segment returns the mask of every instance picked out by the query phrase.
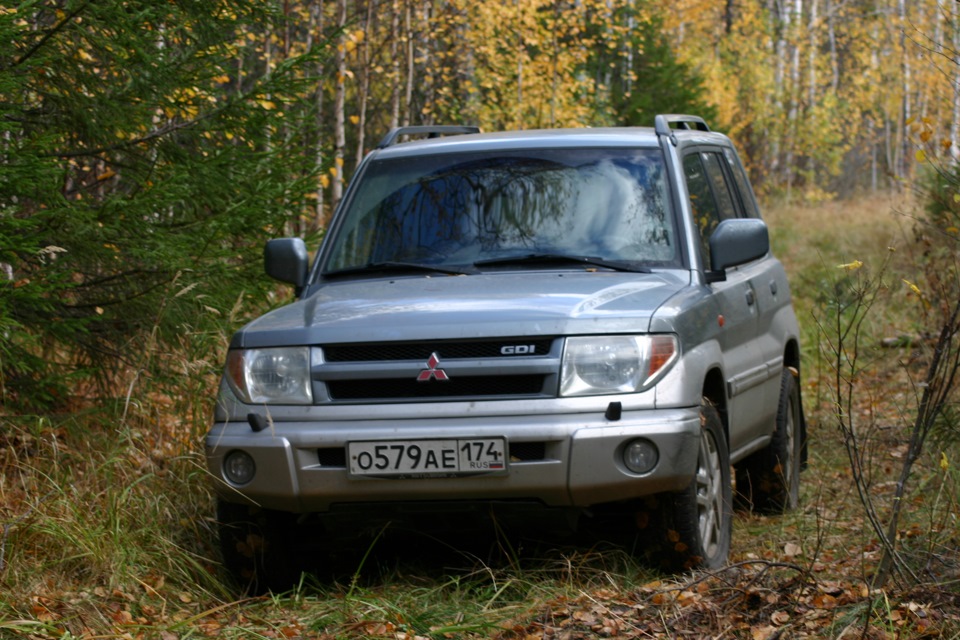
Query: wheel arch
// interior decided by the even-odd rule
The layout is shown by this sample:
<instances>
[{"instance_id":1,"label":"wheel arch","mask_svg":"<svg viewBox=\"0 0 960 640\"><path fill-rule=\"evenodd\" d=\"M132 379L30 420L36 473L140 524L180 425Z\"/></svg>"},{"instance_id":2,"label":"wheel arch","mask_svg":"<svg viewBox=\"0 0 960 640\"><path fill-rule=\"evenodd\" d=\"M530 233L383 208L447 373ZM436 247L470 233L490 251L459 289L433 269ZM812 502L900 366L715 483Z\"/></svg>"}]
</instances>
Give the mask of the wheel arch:
<instances>
[{"instance_id":1,"label":"wheel arch","mask_svg":"<svg viewBox=\"0 0 960 640\"><path fill-rule=\"evenodd\" d=\"M785 346L784 351L784 366L790 369L794 376L799 400L800 427L801 447L801 457L800 461L801 469L806 469L808 460L808 434L802 398L802 379L800 374L801 366L800 348L797 340L789 340Z\"/></svg>"},{"instance_id":2,"label":"wheel arch","mask_svg":"<svg viewBox=\"0 0 960 640\"><path fill-rule=\"evenodd\" d=\"M723 427L724 435L729 445L729 423L727 407L727 399L724 378L722 372L717 366L707 371L705 376L703 385L702 396L710 402L716 409L720 417Z\"/></svg>"},{"instance_id":3,"label":"wheel arch","mask_svg":"<svg viewBox=\"0 0 960 640\"><path fill-rule=\"evenodd\" d=\"M799 343L795 340L789 340L784 348L784 365L796 369L799 373L801 364L800 359L800 352Z\"/></svg>"}]
</instances>

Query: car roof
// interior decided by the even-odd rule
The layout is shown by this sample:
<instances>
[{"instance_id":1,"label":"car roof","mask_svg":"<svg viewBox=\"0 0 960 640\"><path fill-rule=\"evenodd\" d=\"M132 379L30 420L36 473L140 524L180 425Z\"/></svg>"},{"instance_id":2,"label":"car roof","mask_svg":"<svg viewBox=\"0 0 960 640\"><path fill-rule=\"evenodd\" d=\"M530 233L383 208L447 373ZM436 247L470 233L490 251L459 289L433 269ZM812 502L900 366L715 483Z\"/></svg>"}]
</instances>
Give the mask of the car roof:
<instances>
[{"instance_id":1,"label":"car roof","mask_svg":"<svg viewBox=\"0 0 960 640\"><path fill-rule=\"evenodd\" d=\"M606 127L594 128L544 129L461 134L434 138L420 139L392 144L375 152L378 159L441 154L532 149L589 148L658 148L659 138L652 127ZM693 131L675 131L676 136L687 139L694 138L713 144L721 143L727 137L715 132Z\"/></svg>"}]
</instances>

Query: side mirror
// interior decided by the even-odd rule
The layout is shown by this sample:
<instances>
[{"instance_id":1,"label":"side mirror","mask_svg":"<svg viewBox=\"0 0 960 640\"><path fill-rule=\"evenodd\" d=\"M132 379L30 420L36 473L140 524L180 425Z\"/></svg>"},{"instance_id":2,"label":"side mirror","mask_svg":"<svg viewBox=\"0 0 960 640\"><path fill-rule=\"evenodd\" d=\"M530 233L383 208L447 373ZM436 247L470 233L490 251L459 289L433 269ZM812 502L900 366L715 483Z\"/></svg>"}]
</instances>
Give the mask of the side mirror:
<instances>
[{"instance_id":1,"label":"side mirror","mask_svg":"<svg viewBox=\"0 0 960 640\"><path fill-rule=\"evenodd\" d=\"M739 218L725 220L719 223L709 240L711 259L711 270L716 273L721 273L728 268L758 259L766 255L770 249L768 230L766 225L762 220L754 218Z\"/></svg>"},{"instance_id":2,"label":"side mirror","mask_svg":"<svg viewBox=\"0 0 960 640\"><path fill-rule=\"evenodd\" d=\"M301 238L282 238L269 240L266 244L264 250L264 261L266 274L282 282L294 285L298 289L302 288L306 283L308 273L309 257L305 244Z\"/></svg>"}]
</instances>

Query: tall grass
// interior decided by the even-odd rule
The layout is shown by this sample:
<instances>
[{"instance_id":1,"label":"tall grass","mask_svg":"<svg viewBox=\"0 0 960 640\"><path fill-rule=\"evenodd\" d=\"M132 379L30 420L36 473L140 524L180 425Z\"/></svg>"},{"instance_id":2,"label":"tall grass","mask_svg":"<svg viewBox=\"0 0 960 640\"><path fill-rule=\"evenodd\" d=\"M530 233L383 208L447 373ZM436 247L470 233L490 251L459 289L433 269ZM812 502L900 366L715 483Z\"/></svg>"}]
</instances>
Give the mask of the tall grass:
<instances>
[{"instance_id":1,"label":"tall grass","mask_svg":"<svg viewBox=\"0 0 960 640\"><path fill-rule=\"evenodd\" d=\"M845 525L847 540L855 523L860 522L853 549L859 550L865 581L875 569L879 554L877 540L855 493L846 447L852 442L836 429L838 415L854 426L863 467L866 472L865 498L874 504L881 518L893 508L894 494L922 384L921 380L931 356L930 332L936 335L940 327L931 325L929 292L919 294L913 283L923 283L927 247L922 237L923 212L907 197L896 196L826 204L815 208L785 207L770 210L775 245L788 270L804 338L805 403L812 428L812 467L831 471L839 477L832 481L807 473L824 484L819 494L827 499L816 510ZM960 437L932 439L910 480L908 516L898 539L904 559L914 558L913 574L931 584L956 585L960 560L955 549L960 530L957 514L958 479L952 462L960 458ZM876 302L864 313L855 333L846 336L858 359L857 367L836 370L849 363L849 353L838 360L835 350L839 334L845 330L841 316L852 312L861 296L876 296ZM848 407L835 404L835 388L839 384L853 389L852 415L846 415Z\"/></svg>"},{"instance_id":2,"label":"tall grass","mask_svg":"<svg viewBox=\"0 0 960 640\"><path fill-rule=\"evenodd\" d=\"M210 498L198 454L186 451L174 456L159 454L141 435L87 424L85 418L68 417L60 421L43 420L29 426L5 419L4 427L5 453L3 483L0 492L7 526L3 573L4 584L21 593L35 593L43 588L79 590L120 588L162 575L191 582L213 591L224 592L217 581L209 579L212 571L209 522Z\"/></svg>"},{"instance_id":3,"label":"tall grass","mask_svg":"<svg viewBox=\"0 0 960 640\"><path fill-rule=\"evenodd\" d=\"M281 636L328 631L359 637L490 635L512 618L521 620L545 601L571 596L594 583L628 585L643 572L624 554L545 550L543 559L491 541L497 558L454 552L443 565L407 558L402 548L352 557L353 568L336 581L306 576L298 589L283 596L241 601L220 565L211 486L202 457L202 436L207 429L227 333L187 330L176 353L147 353L136 369L118 372L115 395L73 399L71 412L52 416L0 416L0 562L0 638L8 632L46 638L213 633L222 637Z\"/></svg>"},{"instance_id":4,"label":"tall grass","mask_svg":"<svg viewBox=\"0 0 960 640\"><path fill-rule=\"evenodd\" d=\"M810 429L810 468L802 477L801 509L780 518L737 513L730 568L716 574L660 575L635 563L626 550L593 547L591 541L566 545L514 539L491 542L491 553L470 555L447 540L451 553L428 557L378 543L347 561L347 571L333 579L307 575L291 593L249 600L239 600L219 564L210 486L202 460L202 436L207 426L228 331L184 327L180 344L167 353L157 346L134 370L122 371L113 397L74 398L70 413L52 416L0 416L0 633L43 638L114 637L308 637L379 638L672 637L680 633L704 637L830 637L879 629L906 639L927 633L917 610L946 638L960 638L960 615L940 590L957 588L957 450L944 448L948 467L941 468L940 450L928 451L903 534L905 551L941 564L929 570L940 582L923 591L899 594L864 591L865 580L877 560L878 548L857 503L828 395L829 367L819 348L824 338L816 318L848 270L839 266L860 260L868 270L887 260L898 269L911 270L911 223L902 201L872 198L850 203L771 208L766 212L776 253L786 264L803 333L804 398ZM920 320L894 278L866 333L875 360L858 407L877 442L875 494L889 496L899 443L897 412L906 408L902 365L914 355L911 347L883 348L883 337L918 332ZM239 320L239 306L221 324L228 328ZM420 540L420 547L439 548L434 540Z\"/></svg>"}]
</instances>

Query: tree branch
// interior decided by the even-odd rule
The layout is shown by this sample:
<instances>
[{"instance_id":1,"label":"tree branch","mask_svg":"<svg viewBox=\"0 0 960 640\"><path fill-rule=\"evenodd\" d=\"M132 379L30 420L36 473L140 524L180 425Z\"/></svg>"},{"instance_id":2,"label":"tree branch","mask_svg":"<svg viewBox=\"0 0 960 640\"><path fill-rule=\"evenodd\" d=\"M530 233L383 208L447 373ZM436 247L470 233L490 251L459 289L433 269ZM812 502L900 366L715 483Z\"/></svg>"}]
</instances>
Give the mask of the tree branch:
<instances>
[{"instance_id":1,"label":"tree branch","mask_svg":"<svg viewBox=\"0 0 960 640\"><path fill-rule=\"evenodd\" d=\"M94 0L87 0L50 29L31 47L20 57L13 62L5 71L16 67L24 63L38 51L42 48L45 43L62 30L91 4Z\"/></svg>"}]
</instances>

